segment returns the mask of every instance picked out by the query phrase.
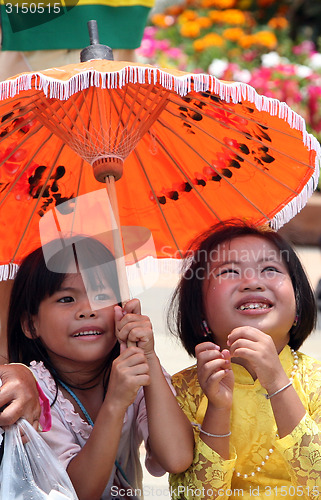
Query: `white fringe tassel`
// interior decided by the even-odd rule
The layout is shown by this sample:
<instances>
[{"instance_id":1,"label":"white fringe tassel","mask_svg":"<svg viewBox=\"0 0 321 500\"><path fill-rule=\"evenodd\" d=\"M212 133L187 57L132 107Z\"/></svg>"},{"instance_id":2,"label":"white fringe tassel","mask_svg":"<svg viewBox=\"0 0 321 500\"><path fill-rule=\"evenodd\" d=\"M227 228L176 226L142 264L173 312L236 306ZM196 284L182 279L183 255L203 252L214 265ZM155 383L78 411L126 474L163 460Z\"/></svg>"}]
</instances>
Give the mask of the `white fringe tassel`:
<instances>
[{"instance_id":1,"label":"white fringe tassel","mask_svg":"<svg viewBox=\"0 0 321 500\"><path fill-rule=\"evenodd\" d=\"M270 223L271 227L276 230L280 229L283 225L290 221L294 216L302 210L306 204L308 200L308 198L312 195L318 184L320 169L320 157L316 156L316 167L312 177L310 179L299 194L274 216Z\"/></svg>"},{"instance_id":2,"label":"white fringe tassel","mask_svg":"<svg viewBox=\"0 0 321 500\"><path fill-rule=\"evenodd\" d=\"M12 279L14 279L19 267L17 264L11 263L10 264L0 265L0 281L6 281Z\"/></svg>"}]
</instances>

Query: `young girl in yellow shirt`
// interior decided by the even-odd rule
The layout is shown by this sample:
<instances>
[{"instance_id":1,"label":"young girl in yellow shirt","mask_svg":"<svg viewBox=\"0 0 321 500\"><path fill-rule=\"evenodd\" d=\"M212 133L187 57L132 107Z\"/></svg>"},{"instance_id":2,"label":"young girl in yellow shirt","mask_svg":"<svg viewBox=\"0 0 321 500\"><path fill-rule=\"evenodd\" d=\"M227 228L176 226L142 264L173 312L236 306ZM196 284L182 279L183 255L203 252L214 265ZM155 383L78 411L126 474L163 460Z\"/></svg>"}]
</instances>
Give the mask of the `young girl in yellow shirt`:
<instances>
[{"instance_id":1,"label":"young girl in yellow shirt","mask_svg":"<svg viewBox=\"0 0 321 500\"><path fill-rule=\"evenodd\" d=\"M198 364L175 375L173 381L179 403L194 426L195 432L194 461L186 472L170 476L171 495L173 499L252 498L268 499L321 498L321 363L297 351L315 326L316 312L313 292L299 260L291 246L276 233L269 229L258 228L238 220L232 220L219 224L200 236L191 246L181 280L173 297L170 321L172 332L175 324L179 337L188 353L196 358Z\"/></svg>"}]
</instances>

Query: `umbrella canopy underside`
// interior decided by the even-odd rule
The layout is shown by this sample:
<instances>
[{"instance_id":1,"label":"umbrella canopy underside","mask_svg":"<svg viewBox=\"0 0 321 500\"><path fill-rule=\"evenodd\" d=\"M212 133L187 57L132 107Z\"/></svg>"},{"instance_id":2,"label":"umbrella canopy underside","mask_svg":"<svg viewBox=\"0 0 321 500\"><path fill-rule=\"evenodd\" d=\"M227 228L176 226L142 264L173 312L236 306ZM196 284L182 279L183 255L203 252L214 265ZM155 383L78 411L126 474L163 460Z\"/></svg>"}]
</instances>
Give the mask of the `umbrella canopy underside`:
<instances>
[{"instance_id":1,"label":"umbrella canopy underside","mask_svg":"<svg viewBox=\"0 0 321 500\"><path fill-rule=\"evenodd\" d=\"M158 257L179 257L192 237L215 222L233 217L248 219L258 224L270 223L276 230L288 221L303 207L317 185L320 161L320 146L316 139L306 131L304 120L284 103L259 95L247 84L223 82L209 75L193 75L141 65L132 66L106 61L93 61L73 66L22 75L0 83L0 236L0 264L19 263L22 257L39 244L39 219L50 210L79 196L103 188L95 178L92 165L104 162L120 174L116 184L121 224L148 227L152 232Z\"/></svg>"}]
</instances>

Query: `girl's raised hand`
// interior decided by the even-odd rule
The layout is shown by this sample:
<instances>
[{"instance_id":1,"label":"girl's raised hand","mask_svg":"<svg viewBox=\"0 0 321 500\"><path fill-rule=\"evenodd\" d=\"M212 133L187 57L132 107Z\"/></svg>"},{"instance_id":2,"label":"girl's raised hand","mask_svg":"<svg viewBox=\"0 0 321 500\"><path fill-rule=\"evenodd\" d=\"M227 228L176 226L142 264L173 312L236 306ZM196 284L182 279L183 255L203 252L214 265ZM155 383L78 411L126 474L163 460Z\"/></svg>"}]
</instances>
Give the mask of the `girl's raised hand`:
<instances>
[{"instance_id":1,"label":"girl's raised hand","mask_svg":"<svg viewBox=\"0 0 321 500\"><path fill-rule=\"evenodd\" d=\"M143 350L147 358L154 353L154 339L151 321L148 316L141 315L140 301L137 299L129 300L122 309L120 306L115 306L115 322L116 336L121 344L127 344L128 341L135 343Z\"/></svg>"},{"instance_id":2,"label":"girl's raised hand","mask_svg":"<svg viewBox=\"0 0 321 500\"><path fill-rule=\"evenodd\" d=\"M143 386L149 385L150 381L149 372L149 366L143 351L138 347L131 347L127 349L125 346L121 345L121 353L113 362L111 370L107 393L105 401L110 401L111 397L115 404L121 409L126 411L129 405L133 403L140 387Z\"/></svg>"},{"instance_id":3,"label":"girl's raised hand","mask_svg":"<svg viewBox=\"0 0 321 500\"><path fill-rule=\"evenodd\" d=\"M262 386L266 389L268 393L273 393L278 388L288 382L288 378L281 364L278 354L277 349L271 336L253 327L247 326L243 326L234 329L229 335L227 343L230 348L230 353L232 358L239 358L245 361L244 365L252 375L259 380Z\"/></svg>"},{"instance_id":4,"label":"girl's raised hand","mask_svg":"<svg viewBox=\"0 0 321 500\"><path fill-rule=\"evenodd\" d=\"M197 368L198 378L202 389L211 404L217 409L230 409L232 404L234 381L234 376L231 367L231 362L229 350L224 350L221 352L217 346L211 342L205 342L196 346L195 351L197 359Z\"/></svg>"}]
</instances>

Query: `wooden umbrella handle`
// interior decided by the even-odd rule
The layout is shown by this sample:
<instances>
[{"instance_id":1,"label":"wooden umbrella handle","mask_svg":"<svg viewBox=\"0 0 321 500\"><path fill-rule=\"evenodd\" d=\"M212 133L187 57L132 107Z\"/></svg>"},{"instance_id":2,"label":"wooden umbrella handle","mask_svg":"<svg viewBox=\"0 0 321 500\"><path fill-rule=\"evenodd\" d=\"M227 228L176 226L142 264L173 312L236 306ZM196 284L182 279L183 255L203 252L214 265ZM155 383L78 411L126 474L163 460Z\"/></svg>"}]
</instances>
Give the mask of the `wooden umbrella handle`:
<instances>
[{"instance_id":1,"label":"wooden umbrella handle","mask_svg":"<svg viewBox=\"0 0 321 500\"><path fill-rule=\"evenodd\" d=\"M116 227L112 228L114 248L114 253L116 264L118 278L120 291L120 296L123 307L130 296L130 295L126 270L124 252L121 234L121 230L118 207L116 190L115 185L115 177L111 175L106 177L106 186L108 195L115 219L116 223ZM128 341L126 346L136 346L135 342Z\"/></svg>"}]
</instances>

